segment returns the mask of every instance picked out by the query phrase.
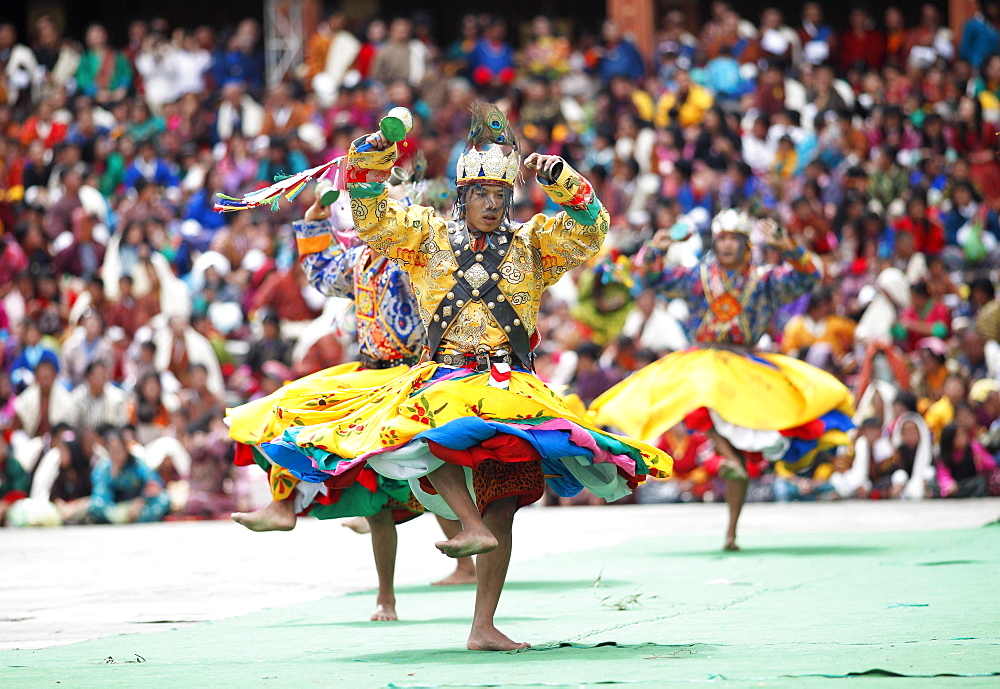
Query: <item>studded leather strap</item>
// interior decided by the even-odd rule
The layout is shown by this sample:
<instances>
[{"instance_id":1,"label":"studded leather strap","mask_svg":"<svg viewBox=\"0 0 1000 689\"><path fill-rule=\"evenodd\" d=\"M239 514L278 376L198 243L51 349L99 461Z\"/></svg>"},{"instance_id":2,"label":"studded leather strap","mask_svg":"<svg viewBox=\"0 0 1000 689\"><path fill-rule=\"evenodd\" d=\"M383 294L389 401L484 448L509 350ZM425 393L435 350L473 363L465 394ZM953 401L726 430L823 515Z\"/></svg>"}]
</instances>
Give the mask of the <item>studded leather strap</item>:
<instances>
[{"instance_id":1,"label":"studded leather strap","mask_svg":"<svg viewBox=\"0 0 1000 689\"><path fill-rule=\"evenodd\" d=\"M435 355L445 333L465 305L471 301L478 300L486 304L497 323L504 329L514 354L525 366L530 368L531 356L530 337L514 308L499 287L500 273L499 268L509 247L514 228L505 228L491 233L492 246L488 245L479 252L466 247L464 232L451 232L453 250L456 255L458 267L453 274L454 285L439 305L427 329L427 344L431 357Z\"/></svg>"}]
</instances>

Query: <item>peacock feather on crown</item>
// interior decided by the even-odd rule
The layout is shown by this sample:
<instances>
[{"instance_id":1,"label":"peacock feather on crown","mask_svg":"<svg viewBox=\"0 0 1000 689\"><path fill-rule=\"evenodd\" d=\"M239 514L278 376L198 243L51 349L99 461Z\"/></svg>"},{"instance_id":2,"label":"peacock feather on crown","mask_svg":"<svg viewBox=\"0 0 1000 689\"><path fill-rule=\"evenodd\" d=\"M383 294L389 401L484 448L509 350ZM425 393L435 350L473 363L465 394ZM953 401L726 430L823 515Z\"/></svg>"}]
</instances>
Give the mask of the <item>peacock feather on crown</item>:
<instances>
[{"instance_id":1,"label":"peacock feather on crown","mask_svg":"<svg viewBox=\"0 0 1000 689\"><path fill-rule=\"evenodd\" d=\"M513 188L520 171L520 159L519 148L516 137L505 115L494 103L475 102L470 106L472 120L465 153L459 157L456 169L456 180L459 187L475 184L490 183L500 184Z\"/></svg>"}]
</instances>

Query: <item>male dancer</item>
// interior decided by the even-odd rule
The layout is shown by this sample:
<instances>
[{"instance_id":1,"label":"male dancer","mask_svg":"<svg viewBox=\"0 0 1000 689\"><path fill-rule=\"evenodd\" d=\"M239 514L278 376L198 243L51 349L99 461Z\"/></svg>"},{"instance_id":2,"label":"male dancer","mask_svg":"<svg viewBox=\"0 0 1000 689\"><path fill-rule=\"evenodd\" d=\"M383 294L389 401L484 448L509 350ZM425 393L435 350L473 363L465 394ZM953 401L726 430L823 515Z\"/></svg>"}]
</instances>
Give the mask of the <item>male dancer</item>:
<instances>
[{"instance_id":1,"label":"male dancer","mask_svg":"<svg viewBox=\"0 0 1000 689\"><path fill-rule=\"evenodd\" d=\"M559 157L533 154L526 161L551 199L564 208L552 218L541 214L522 224L510 223L508 214L520 166L516 143L503 115L492 105L475 109L471 136L457 169L457 219L448 222L426 207L405 207L389 199L384 185L398 152L380 133L366 137L373 150L360 153L357 140L349 155L347 185L359 237L408 273L428 335L427 348L431 359L393 381L350 399L338 398L337 420L284 433L283 440L265 445L265 452L305 480L318 481L364 463L388 478L406 479L423 504L437 513L460 518L463 531L436 546L449 557L478 556L475 612L466 647L472 650L519 650L529 644L514 642L494 626L494 616L510 561L512 519L517 508L541 498L546 478L558 494L572 496L584 488L610 501L628 494L648 473L669 474L670 458L652 446L607 434L572 412L532 374L532 349L539 339L534 328L543 291L571 269L598 253L608 229L608 216L587 182Z\"/></svg>"},{"instance_id":2,"label":"male dancer","mask_svg":"<svg viewBox=\"0 0 1000 689\"><path fill-rule=\"evenodd\" d=\"M645 283L667 298L687 298L691 311L689 330L696 345L691 349L671 353L613 387L592 403L591 410L599 422L638 437L656 438L683 419L690 430L707 432L724 461L720 465L730 517L723 549L738 550L736 539L737 524L748 488L747 453L762 453L772 458L798 459L846 441L842 431L851 427L852 404L850 391L828 373L787 356L754 353L754 348L779 308L809 291L820 277L810 255L771 220L761 220L758 225L768 244L783 253L783 265L768 267L753 265L750 241L753 224L746 214L730 208L715 216L712 225L714 256L691 268L663 266L663 257L673 241L668 230L659 231L636 259Z\"/></svg>"}]
</instances>

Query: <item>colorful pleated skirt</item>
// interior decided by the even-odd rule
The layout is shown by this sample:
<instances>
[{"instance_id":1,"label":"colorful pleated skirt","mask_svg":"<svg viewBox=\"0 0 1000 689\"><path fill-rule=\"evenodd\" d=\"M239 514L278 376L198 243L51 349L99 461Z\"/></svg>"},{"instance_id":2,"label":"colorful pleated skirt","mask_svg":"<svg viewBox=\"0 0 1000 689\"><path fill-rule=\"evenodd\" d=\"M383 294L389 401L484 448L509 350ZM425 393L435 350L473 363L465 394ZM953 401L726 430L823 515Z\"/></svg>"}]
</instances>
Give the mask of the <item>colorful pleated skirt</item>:
<instances>
[{"instance_id":1,"label":"colorful pleated skirt","mask_svg":"<svg viewBox=\"0 0 1000 689\"><path fill-rule=\"evenodd\" d=\"M655 439L682 421L692 430L705 430L712 426L737 449L747 452L758 452L769 458L795 464L824 450L849 443L847 432L852 429L853 399L849 389L829 373L794 358L775 354L742 354L719 348L698 347L672 353L642 369L607 391L592 403L589 411L595 422L638 438Z\"/></svg>"},{"instance_id":2,"label":"colorful pleated skirt","mask_svg":"<svg viewBox=\"0 0 1000 689\"><path fill-rule=\"evenodd\" d=\"M329 476L324 482L303 484L288 470L273 464L261 449L261 444L278 437L303 417L320 410L334 390L348 395L379 386L407 371L409 367L403 366L386 369L362 369L359 363L353 362L332 367L291 382L268 396L226 411L231 438L237 442L234 461L239 465L257 464L268 474L272 500L295 499L295 513L323 519L374 515L386 507L392 510L394 520L399 523L421 514L423 509L410 490L407 482L383 477L369 467L360 465L337 476Z\"/></svg>"},{"instance_id":3,"label":"colorful pleated skirt","mask_svg":"<svg viewBox=\"0 0 1000 689\"><path fill-rule=\"evenodd\" d=\"M406 481L425 508L450 519L456 516L434 490L427 476L446 462L464 467L470 492L481 509L497 498L512 497L522 506L541 498L546 483L560 496L573 496L585 488L610 502L628 495L647 475L668 476L673 462L668 455L652 445L607 433L569 409L560 397L527 371L515 370L504 376L427 362L376 388L365 390L333 390L308 409L278 410L291 423L281 437L260 446L270 459L304 481L322 482L367 465L387 479Z\"/></svg>"}]
</instances>

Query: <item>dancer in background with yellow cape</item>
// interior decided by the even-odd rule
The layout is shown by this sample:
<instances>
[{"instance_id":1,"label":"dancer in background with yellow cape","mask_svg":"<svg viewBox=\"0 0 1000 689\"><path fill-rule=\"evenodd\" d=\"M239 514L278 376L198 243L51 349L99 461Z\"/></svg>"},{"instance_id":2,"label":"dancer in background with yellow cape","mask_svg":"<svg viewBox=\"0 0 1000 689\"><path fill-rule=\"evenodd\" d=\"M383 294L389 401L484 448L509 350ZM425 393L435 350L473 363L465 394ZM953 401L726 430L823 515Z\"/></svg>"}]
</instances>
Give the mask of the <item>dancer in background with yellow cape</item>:
<instances>
[{"instance_id":1,"label":"dancer in background with yellow cape","mask_svg":"<svg viewBox=\"0 0 1000 689\"><path fill-rule=\"evenodd\" d=\"M781 355L754 352L754 347L765 333L777 309L811 290L820 275L809 254L771 220L758 221L769 245L781 251L786 263L771 267L755 266L751 260L750 237L754 225L748 215L730 208L715 216L712 225L714 256L691 268L663 266L664 254L673 241L668 231L660 231L637 257L637 267L645 284L667 298L687 298L691 312L689 331L696 346L669 354L619 383L595 400L590 409L599 425L615 428L631 436L653 442L676 424L684 420L690 429L707 432L724 458L719 475L724 477L729 519L724 548L736 551L737 522L746 497L748 478L745 466L748 453L762 453L770 459L780 459L792 470L811 463L818 452L847 442L853 410L850 391L833 376L804 362Z\"/></svg>"}]
</instances>

